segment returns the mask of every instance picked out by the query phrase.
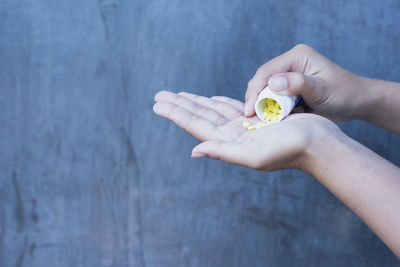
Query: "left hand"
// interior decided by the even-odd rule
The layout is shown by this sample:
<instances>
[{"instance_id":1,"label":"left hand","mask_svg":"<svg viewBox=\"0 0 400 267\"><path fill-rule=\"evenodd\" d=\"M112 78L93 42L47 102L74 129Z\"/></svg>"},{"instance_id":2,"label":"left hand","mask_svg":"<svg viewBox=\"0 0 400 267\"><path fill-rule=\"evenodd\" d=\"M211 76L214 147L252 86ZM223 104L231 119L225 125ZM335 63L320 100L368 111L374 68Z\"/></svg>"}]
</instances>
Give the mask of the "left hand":
<instances>
[{"instance_id":1,"label":"left hand","mask_svg":"<svg viewBox=\"0 0 400 267\"><path fill-rule=\"evenodd\" d=\"M161 91L154 96L156 102L153 108L155 113L170 120L190 134L203 142L193 149L192 154L194 158L208 157L234 164L242 165L260 171L267 171L290 168L306 170L310 162L309 157L311 153L332 131L341 132L339 128L332 122L318 115L312 114L292 114L282 121L256 130L248 130L241 125L245 121L254 124L261 122L256 116L249 118L244 117L244 103L227 97L218 96L209 98L183 92L177 94L166 91Z\"/></svg>"}]
</instances>

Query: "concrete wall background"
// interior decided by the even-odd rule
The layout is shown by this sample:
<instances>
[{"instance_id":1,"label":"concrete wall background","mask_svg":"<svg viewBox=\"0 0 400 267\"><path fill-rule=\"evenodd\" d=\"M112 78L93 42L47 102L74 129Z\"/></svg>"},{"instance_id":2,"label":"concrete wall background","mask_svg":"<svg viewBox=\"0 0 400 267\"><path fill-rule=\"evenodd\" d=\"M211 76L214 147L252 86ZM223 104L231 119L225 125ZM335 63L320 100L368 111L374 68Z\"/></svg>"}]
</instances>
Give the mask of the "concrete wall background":
<instances>
[{"instance_id":1,"label":"concrete wall background","mask_svg":"<svg viewBox=\"0 0 400 267\"><path fill-rule=\"evenodd\" d=\"M191 160L190 153L196 141L173 125L152 113L153 95L159 90L187 91L207 96L222 95L243 99L247 83L259 65L301 42L307 43L345 68L362 75L399 81L400 1L299 1L219 1L113 0L81 1L75 0L43 1L1 0L0 8L0 266L238 266L397 266L399 262L377 237L349 210L311 177L294 170L261 173L211 160ZM394 163L400 166L400 137L363 122L341 123L344 131Z\"/></svg>"}]
</instances>

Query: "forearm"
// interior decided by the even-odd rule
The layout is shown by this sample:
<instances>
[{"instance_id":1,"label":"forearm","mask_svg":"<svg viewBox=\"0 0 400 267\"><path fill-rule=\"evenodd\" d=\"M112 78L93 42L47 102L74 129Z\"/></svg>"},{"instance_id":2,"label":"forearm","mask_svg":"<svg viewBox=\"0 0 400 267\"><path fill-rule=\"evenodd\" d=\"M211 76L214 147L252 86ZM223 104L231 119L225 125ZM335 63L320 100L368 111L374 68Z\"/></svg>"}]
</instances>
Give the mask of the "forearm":
<instances>
[{"instance_id":1,"label":"forearm","mask_svg":"<svg viewBox=\"0 0 400 267\"><path fill-rule=\"evenodd\" d=\"M393 82L373 79L362 77L361 82L361 86L363 89L363 97L365 100L362 108L362 112L360 119L367 121L384 128L396 134L400 135L400 83Z\"/></svg>"},{"instance_id":2,"label":"forearm","mask_svg":"<svg viewBox=\"0 0 400 267\"><path fill-rule=\"evenodd\" d=\"M387 245L400 258L400 169L394 165L355 141L342 134L332 134L318 149L310 149L309 154L309 159L307 166L304 170L316 178L360 217Z\"/></svg>"}]
</instances>

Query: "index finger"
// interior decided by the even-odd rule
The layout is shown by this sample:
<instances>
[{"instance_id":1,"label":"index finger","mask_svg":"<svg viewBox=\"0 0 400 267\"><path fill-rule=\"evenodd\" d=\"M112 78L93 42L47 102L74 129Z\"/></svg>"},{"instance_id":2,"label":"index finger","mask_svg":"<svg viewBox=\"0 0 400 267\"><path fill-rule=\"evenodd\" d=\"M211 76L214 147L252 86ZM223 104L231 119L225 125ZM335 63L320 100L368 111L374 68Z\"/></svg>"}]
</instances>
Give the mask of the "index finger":
<instances>
[{"instance_id":1,"label":"index finger","mask_svg":"<svg viewBox=\"0 0 400 267\"><path fill-rule=\"evenodd\" d=\"M303 61L303 57L304 53L301 51L304 45L298 45L285 53L281 55L276 57L259 67L252 79L248 82L248 86L246 91L245 100L245 113L246 117L250 117L255 115L255 110L254 106L257 99L258 95L267 85L270 78L275 74L294 71L304 71L299 69L304 65Z\"/></svg>"},{"instance_id":2,"label":"index finger","mask_svg":"<svg viewBox=\"0 0 400 267\"><path fill-rule=\"evenodd\" d=\"M155 113L171 121L184 130L193 136L201 141L207 140L213 137L216 130L216 125L192 112L181 107L173 103L164 101L160 101L154 104L153 109Z\"/></svg>"}]
</instances>

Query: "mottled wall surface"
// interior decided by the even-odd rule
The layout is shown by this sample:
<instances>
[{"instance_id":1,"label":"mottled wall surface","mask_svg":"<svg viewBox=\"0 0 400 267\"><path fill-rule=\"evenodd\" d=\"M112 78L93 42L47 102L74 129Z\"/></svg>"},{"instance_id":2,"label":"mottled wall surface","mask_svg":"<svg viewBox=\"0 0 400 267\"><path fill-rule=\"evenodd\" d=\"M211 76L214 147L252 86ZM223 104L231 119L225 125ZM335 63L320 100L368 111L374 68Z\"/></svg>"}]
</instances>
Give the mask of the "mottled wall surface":
<instances>
[{"instance_id":1,"label":"mottled wall surface","mask_svg":"<svg viewBox=\"0 0 400 267\"><path fill-rule=\"evenodd\" d=\"M189 153L197 141L176 127L152 113L153 95L160 89L183 90L208 96L223 95L243 99L247 83L259 65L303 41L354 73L378 78L400 81L400 1L271 1L100 0L96 1L64 0L0 0L0 266L136 266L140 267L195 266L398 266L399 262L378 238L346 207L310 176L295 170L260 173L245 168L205 159L192 160ZM350 122L341 125L345 132L400 166L400 137L363 122Z\"/></svg>"}]
</instances>

